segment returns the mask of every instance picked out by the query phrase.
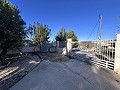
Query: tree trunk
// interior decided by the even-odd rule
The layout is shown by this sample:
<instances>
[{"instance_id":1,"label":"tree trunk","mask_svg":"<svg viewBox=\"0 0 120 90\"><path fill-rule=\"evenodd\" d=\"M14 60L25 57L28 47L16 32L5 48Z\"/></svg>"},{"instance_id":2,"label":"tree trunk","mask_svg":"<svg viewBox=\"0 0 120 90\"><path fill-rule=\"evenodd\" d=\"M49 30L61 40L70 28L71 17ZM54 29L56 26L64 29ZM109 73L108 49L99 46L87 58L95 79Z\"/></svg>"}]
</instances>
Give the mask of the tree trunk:
<instances>
[{"instance_id":1,"label":"tree trunk","mask_svg":"<svg viewBox=\"0 0 120 90\"><path fill-rule=\"evenodd\" d=\"M1 55L0 56L1 65L4 65L5 63L5 56Z\"/></svg>"},{"instance_id":2,"label":"tree trunk","mask_svg":"<svg viewBox=\"0 0 120 90\"><path fill-rule=\"evenodd\" d=\"M39 45L40 49L40 54L41 52L42 44L41 46L41 44Z\"/></svg>"},{"instance_id":3,"label":"tree trunk","mask_svg":"<svg viewBox=\"0 0 120 90\"><path fill-rule=\"evenodd\" d=\"M3 50L0 55L0 60L2 65L5 65L5 57L7 53L7 49L3 49Z\"/></svg>"}]
</instances>

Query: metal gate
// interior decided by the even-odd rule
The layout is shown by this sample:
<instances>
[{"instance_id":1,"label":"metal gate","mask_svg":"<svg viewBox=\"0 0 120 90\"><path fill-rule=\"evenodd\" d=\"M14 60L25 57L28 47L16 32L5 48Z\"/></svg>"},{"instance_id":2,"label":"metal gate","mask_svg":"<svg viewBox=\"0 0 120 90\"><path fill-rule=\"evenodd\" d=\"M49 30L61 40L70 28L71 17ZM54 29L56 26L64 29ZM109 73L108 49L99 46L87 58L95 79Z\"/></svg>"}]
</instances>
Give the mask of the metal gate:
<instances>
[{"instance_id":1,"label":"metal gate","mask_svg":"<svg viewBox=\"0 0 120 90\"><path fill-rule=\"evenodd\" d=\"M82 50L85 49L83 50L87 50L87 52L92 56L90 57L94 57L90 60L91 63L101 67L107 68L113 70L114 70L114 66L115 56L115 42L117 41L113 40L108 40L106 41L93 41L85 42L83 45L84 49L83 47Z\"/></svg>"},{"instance_id":2,"label":"metal gate","mask_svg":"<svg viewBox=\"0 0 120 90\"><path fill-rule=\"evenodd\" d=\"M91 60L91 62L99 66L104 67L109 69L114 70L114 66L115 54L115 40L110 40L106 41L95 41L92 43L93 45L94 59Z\"/></svg>"}]
</instances>

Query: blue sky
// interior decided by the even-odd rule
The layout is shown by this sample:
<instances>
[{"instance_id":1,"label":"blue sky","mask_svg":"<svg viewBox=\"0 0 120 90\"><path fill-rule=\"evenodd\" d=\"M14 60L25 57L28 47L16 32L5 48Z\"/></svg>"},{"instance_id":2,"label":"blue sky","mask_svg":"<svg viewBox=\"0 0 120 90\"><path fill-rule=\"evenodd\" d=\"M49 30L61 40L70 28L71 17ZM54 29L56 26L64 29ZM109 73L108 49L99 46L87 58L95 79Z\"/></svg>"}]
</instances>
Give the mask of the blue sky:
<instances>
[{"instance_id":1,"label":"blue sky","mask_svg":"<svg viewBox=\"0 0 120 90\"><path fill-rule=\"evenodd\" d=\"M116 26L120 25L120 20L118 20L118 18L120 15L120 0L7 0L9 1L15 5L18 6L21 12L21 15L24 20L27 24L27 25L32 24L33 24L34 21L40 22L40 23L49 25L49 29L50 27L52 30L51 35L51 39L55 39L54 38L56 34L62 27L66 28L66 31L73 30L74 30L80 41L87 40L97 21L98 21L99 15L100 13L103 17L103 29L102 31L103 39L115 39L117 31ZM98 28L98 24L97 26L93 33L89 39L89 40L93 40L96 39Z\"/></svg>"}]
</instances>

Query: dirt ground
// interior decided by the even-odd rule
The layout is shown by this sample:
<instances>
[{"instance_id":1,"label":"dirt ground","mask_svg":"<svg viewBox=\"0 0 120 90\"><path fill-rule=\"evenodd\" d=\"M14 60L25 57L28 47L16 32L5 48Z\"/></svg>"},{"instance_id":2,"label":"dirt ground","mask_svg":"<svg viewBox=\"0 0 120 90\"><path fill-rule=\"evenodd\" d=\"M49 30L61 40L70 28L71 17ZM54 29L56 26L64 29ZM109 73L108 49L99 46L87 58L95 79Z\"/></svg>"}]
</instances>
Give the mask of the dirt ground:
<instances>
[{"instance_id":1,"label":"dirt ground","mask_svg":"<svg viewBox=\"0 0 120 90\"><path fill-rule=\"evenodd\" d=\"M16 59L16 57L11 60L11 64L7 67L3 68L0 69L0 90L7 90L19 81L30 72L41 63L41 60L37 55L33 54L29 54L25 56L20 58L21 57L17 57ZM44 60L48 60L53 62L57 62L69 60L66 56L64 56L59 53L39 53L39 54L43 59Z\"/></svg>"}]
</instances>

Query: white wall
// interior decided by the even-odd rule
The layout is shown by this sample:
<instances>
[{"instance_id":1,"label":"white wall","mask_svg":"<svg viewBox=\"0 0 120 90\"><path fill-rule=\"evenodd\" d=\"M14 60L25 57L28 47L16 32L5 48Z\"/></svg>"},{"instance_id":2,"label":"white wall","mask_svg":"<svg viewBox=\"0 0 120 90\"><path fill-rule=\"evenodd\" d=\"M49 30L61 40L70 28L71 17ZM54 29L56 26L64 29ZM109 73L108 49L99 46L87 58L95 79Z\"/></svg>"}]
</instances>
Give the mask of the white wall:
<instances>
[{"instance_id":1,"label":"white wall","mask_svg":"<svg viewBox=\"0 0 120 90\"><path fill-rule=\"evenodd\" d=\"M114 67L114 71L120 74L120 34L117 34L117 40L115 46L115 58Z\"/></svg>"}]
</instances>

